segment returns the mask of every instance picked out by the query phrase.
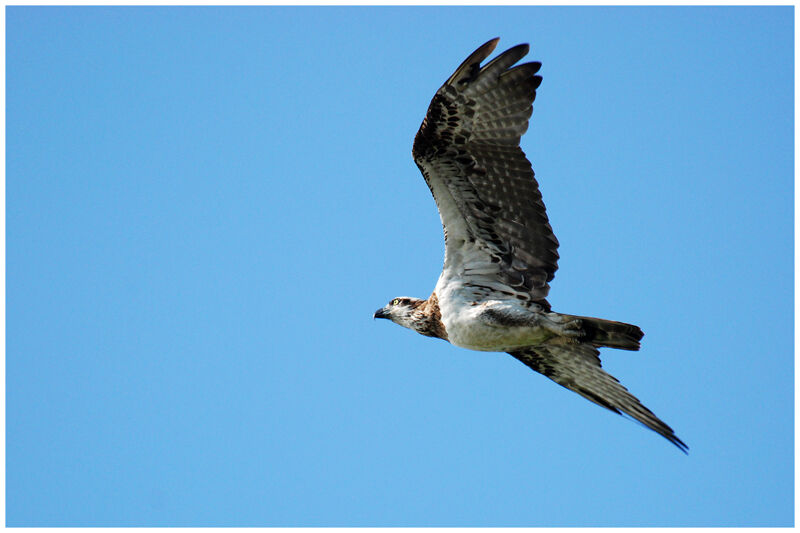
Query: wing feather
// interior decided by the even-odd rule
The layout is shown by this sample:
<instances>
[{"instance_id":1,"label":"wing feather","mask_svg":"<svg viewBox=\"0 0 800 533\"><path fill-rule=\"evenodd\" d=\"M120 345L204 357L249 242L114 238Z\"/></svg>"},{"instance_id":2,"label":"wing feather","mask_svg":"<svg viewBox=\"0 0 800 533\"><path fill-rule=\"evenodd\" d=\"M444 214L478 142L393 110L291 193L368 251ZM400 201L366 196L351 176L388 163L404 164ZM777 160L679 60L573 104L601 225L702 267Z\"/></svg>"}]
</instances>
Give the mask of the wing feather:
<instances>
[{"instance_id":1,"label":"wing feather","mask_svg":"<svg viewBox=\"0 0 800 533\"><path fill-rule=\"evenodd\" d=\"M462 63L445 83L445 85L453 85L460 82L465 79L473 79L478 73L480 69L480 63L490 55L494 50L499 42L499 38L494 38L484 44L476 50L466 59Z\"/></svg>"},{"instance_id":2,"label":"wing feather","mask_svg":"<svg viewBox=\"0 0 800 533\"><path fill-rule=\"evenodd\" d=\"M510 49L498 56L481 68L473 83L469 84L464 91L468 96L484 93L492 89L500 75L516 63L529 52L529 44L520 44Z\"/></svg>"},{"instance_id":3,"label":"wing feather","mask_svg":"<svg viewBox=\"0 0 800 533\"><path fill-rule=\"evenodd\" d=\"M482 46L467 58L434 96L414 142L413 155L436 201L445 231L445 267L463 271L462 258L453 248L471 242L483 259L471 256L476 285L485 284L488 276L494 286L501 285L530 300L544 301L557 266L558 242L549 223L544 204L530 163L519 146L520 138L527 129L536 92L542 78L536 75L541 65L538 61L514 66L529 50L528 44L515 46L481 67L480 63L494 50L498 40L493 39Z\"/></svg>"},{"instance_id":4,"label":"wing feather","mask_svg":"<svg viewBox=\"0 0 800 533\"><path fill-rule=\"evenodd\" d=\"M687 451L688 447L676 436L671 428L646 407L611 375L602 369L598 349L588 344L577 344L557 341L549 344L529 348L509 353L534 370L591 401L618 414L623 414L628 416L661 435L683 451Z\"/></svg>"}]
</instances>

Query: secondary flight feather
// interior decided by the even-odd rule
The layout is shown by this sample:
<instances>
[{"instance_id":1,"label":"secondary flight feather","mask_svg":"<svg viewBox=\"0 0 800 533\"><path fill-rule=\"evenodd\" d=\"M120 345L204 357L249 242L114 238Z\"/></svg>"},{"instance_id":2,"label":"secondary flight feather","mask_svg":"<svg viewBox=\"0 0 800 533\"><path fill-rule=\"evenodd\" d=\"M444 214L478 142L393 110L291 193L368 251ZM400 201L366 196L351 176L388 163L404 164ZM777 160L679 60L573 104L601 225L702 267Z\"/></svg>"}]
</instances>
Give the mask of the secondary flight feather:
<instances>
[{"instance_id":1,"label":"secondary flight feather","mask_svg":"<svg viewBox=\"0 0 800 533\"><path fill-rule=\"evenodd\" d=\"M637 326L608 320L553 312L546 298L557 266L558 242L550 225L532 167L519 145L532 113L532 104L542 79L537 73L542 65L536 61L516 65L529 51L528 44L517 45L481 66L498 44L497 37L481 46L466 59L435 94L413 144L413 156L435 200L442 222L445 240L444 267L434 290L428 300L401 296L375 312L374 317L385 318L424 335L444 339L457 346L473 350L507 352L536 371L593 402L616 413L627 415L666 438L684 452L688 449L669 426L658 418L601 366L598 347L638 350L643 333Z\"/></svg>"}]
</instances>

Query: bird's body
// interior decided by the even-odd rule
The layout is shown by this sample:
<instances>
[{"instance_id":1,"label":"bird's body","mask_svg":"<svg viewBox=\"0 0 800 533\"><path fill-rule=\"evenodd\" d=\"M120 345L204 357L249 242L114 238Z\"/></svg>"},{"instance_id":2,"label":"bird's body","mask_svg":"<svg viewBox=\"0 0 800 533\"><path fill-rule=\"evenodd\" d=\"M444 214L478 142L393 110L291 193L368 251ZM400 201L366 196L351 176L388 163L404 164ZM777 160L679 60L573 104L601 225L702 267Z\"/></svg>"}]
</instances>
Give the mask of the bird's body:
<instances>
[{"instance_id":1,"label":"bird's body","mask_svg":"<svg viewBox=\"0 0 800 533\"><path fill-rule=\"evenodd\" d=\"M449 342L459 347L480 351L509 351L529 346L541 344L560 333L565 334L566 328L561 314L545 312L538 304L524 304L515 298L495 299L483 299L459 280L449 281L440 279L435 292L441 314L441 321Z\"/></svg>"},{"instance_id":2,"label":"bird's body","mask_svg":"<svg viewBox=\"0 0 800 533\"><path fill-rule=\"evenodd\" d=\"M601 368L598 347L638 350L643 333L637 326L614 321L552 312L546 297L557 266L559 244L552 231L531 165L519 146L520 136L526 131L540 77L535 75L541 65L534 62L514 66L528 51L528 45L515 46L482 67L480 63L493 51L499 39L493 39L471 54L435 94L414 142L413 155L439 208L445 237L444 268L429 299L398 297L376 312L374 317L385 318L427 336L440 338L465 349L509 353L530 367L603 407L628 415L657 432L684 451L686 447L674 432Z\"/></svg>"}]
</instances>

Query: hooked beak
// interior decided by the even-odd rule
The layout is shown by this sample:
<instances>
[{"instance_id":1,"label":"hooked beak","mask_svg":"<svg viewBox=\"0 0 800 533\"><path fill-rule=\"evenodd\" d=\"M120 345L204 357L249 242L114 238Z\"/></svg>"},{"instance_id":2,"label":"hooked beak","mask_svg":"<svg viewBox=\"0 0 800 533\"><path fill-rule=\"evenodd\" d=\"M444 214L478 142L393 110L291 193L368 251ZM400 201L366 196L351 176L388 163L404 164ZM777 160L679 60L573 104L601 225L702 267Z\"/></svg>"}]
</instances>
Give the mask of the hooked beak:
<instances>
[{"instance_id":1,"label":"hooked beak","mask_svg":"<svg viewBox=\"0 0 800 533\"><path fill-rule=\"evenodd\" d=\"M376 311L373 316L374 320L376 318L381 318L388 319L388 315L385 311L385 308L381 308Z\"/></svg>"}]
</instances>

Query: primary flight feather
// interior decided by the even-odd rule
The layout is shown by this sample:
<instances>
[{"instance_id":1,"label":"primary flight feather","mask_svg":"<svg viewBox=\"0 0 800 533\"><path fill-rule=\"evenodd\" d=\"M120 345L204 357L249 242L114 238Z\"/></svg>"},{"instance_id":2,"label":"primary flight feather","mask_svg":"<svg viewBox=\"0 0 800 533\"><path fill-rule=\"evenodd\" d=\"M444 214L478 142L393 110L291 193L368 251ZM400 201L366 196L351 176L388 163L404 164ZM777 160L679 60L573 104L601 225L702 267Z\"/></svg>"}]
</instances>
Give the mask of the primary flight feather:
<instances>
[{"instance_id":1,"label":"primary flight feather","mask_svg":"<svg viewBox=\"0 0 800 533\"><path fill-rule=\"evenodd\" d=\"M513 66L529 52L528 44L514 46L481 67L498 43L497 37L480 47L466 59L435 94L413 144L413 157L435 199L444 229L445 253L443 270L429 299L398 297L374 313L374 318L385 318L424 335L444 339L457 346L473 350L506 352L559 384L616 413L625 414L666 438L684 452L689 448L659 419L601 366L598 347L638 350L643 333L637 326L614 321L552 312L546 297L558 263L558 243L550 225L532 168L519 145L532 113L532 105L542 78L536 74L542 65L536 61Z\"/></svg>"}]
</instances>

